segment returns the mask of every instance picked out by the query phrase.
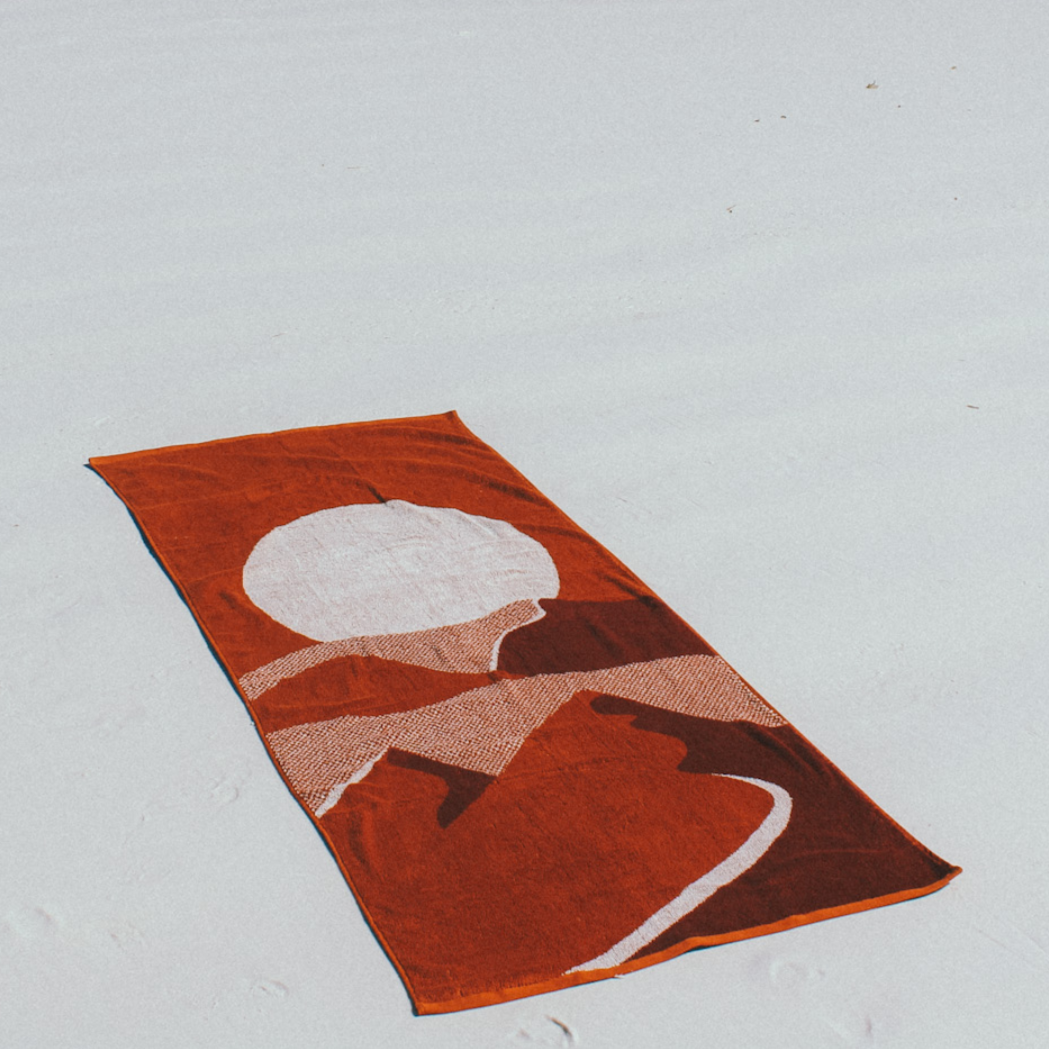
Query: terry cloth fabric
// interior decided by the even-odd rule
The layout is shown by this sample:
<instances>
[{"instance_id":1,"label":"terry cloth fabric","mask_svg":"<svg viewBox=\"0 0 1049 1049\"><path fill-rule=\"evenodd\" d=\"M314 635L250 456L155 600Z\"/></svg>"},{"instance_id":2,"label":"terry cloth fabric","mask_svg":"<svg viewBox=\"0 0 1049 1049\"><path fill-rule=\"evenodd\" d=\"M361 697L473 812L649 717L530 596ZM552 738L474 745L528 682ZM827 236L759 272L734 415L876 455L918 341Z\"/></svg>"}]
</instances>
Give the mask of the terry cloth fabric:
<instances>
[{"instance_id":1,"label":"terry cloth fabric","mask_svg":"<svg viewBox=\"0 0 1049 1049\"><path fill-rule=\"evenodd\" d=\"M931 893L959 872L916 841L850 782L628 569L451 414L308 429L92 459L91 464L125 502L239 690L281 775L323 836L421 1014L489 1004L632 971L698 947L746 938Z\"/></svg>"}]
</instances>

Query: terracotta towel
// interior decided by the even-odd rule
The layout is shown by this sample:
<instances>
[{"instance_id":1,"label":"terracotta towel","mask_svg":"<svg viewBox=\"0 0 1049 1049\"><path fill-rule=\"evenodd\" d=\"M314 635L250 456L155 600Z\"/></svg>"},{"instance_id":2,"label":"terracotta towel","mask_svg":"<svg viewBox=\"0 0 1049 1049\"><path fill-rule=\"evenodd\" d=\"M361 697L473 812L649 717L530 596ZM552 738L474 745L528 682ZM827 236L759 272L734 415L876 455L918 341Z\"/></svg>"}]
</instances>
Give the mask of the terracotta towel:
<instances>
[{"instance_id":1,"label":"terracotta towel","mask_svg":"<svg viewBox=\"0 0 1049 1049\"><path fill-rule=\"evenodd\" d=\"M308 429L92 459L91 464L124 500L239 689L280 771L322 835L422 1014L488 1004L627 972L698 947L757 935L933 892L959 872L910 836L850 782L633 574L451 414Z\"/></svg>"}]
</instances>

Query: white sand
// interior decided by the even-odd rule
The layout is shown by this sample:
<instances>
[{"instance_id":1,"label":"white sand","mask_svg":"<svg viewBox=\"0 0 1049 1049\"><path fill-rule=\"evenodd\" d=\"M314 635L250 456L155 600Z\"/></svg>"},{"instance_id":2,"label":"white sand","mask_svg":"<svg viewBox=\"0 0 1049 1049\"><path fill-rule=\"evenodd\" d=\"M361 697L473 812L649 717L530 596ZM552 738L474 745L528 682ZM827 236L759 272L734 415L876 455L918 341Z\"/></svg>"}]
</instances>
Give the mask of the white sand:
<instances>
[{"instance_id":1,"label":"white sand","mask_svg":"<svg viewBox=\"0 0 1049 1049\"><path fill-rule=\"evenodd\" d=\"M1049 239L1045 4L688 2L450 2L7 0L1 19L0 465L0 1045L14 1049L661 1047L1043 1047L1049 1022L1047 515L1049 508ZM947 890L926 899L687 956L628 977L464 1014L419 1019L324 846L271 767L247 714L121 504L83 464L89 456L278 429L452 409L645 579L858 784L933 849L966 870Z\"/></svg>"}]
</instances>

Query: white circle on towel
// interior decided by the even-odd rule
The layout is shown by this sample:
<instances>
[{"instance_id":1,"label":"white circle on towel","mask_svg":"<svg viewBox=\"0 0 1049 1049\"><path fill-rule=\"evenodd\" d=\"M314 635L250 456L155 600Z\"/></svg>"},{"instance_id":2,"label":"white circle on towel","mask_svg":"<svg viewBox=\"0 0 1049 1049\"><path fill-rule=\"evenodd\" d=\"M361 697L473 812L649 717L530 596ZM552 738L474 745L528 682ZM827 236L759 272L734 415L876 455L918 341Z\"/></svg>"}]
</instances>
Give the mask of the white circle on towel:
<instances>
[{"instance_id":1,"label":"white circle on towel","mask_svg":"<svg viewBox=\"0 0 1049 1049\"><path fill-rule=\"evenodd\" d=\"M560 587L557 570L546 548L505 521L469 514L453 508L425 507L398 499L383 503L340 506L305 515L270 531L254 547L243 568L243 588L253 603L277 621L312 640L323 641L417 631L461 623L485 616L515 601L556 597Z\"/></svg>"}]
</instances>

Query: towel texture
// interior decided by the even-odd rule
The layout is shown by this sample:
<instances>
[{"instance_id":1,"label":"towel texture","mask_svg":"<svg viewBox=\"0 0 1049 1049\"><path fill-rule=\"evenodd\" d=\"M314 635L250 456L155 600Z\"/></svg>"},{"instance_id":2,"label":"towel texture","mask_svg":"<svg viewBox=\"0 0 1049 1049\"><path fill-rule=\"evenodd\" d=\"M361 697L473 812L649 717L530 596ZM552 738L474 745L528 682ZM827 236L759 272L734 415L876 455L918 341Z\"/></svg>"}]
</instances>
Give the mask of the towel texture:
<instances>
[{"instance_id":1,"label":"towel texture","mask_svg":"<svg viewBox=\"0 0 1049 1049\"><path fill-rule=\"evenodd\" d=\"M236 684L281 774L327 842L420 1013L441 1012L492 1003L626 972L698 947L759 935L932 892L959 872L916 841L850 782L628 569L552 504L510 465L451 414L307 429L92 459L91 463L125 502Z\"/></svg>"}]
</instances>

